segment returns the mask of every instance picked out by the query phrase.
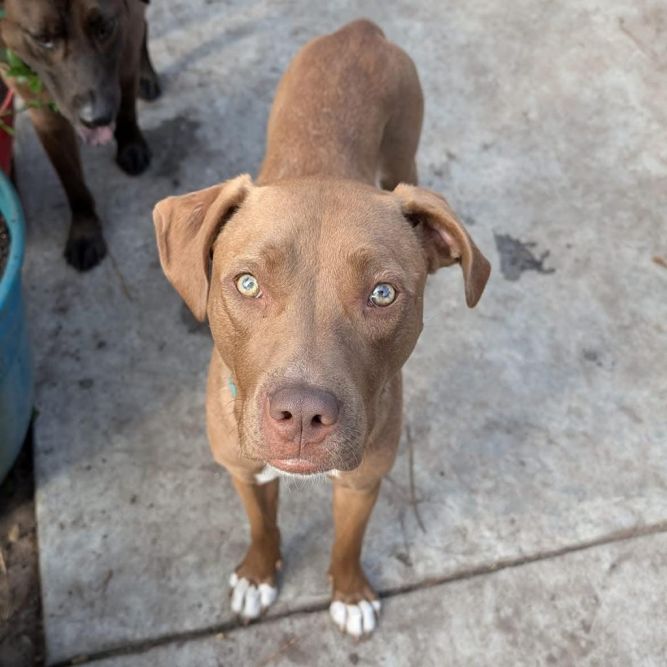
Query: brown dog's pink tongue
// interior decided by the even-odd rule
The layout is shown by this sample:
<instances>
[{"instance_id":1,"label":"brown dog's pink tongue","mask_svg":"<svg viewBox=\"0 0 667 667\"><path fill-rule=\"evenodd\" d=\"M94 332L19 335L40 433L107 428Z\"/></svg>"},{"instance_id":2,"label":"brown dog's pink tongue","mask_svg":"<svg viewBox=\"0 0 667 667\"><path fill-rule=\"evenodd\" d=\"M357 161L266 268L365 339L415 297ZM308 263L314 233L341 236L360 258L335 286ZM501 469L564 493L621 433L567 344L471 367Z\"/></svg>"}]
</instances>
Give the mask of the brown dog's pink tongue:
<instances>
[{"instance_id":1,"label":"brown dog's pink tongue","mask_svg":"<svg viewBox=\"0 0 667 667\"><path fill-rule=\"evenodd\" d=\"M114 124L92 128L88 128L84 126L80 126L77 128L81 137L87 144L95 146L103 145L109 143L113 138Z\"/></svg>"}]
</instances>

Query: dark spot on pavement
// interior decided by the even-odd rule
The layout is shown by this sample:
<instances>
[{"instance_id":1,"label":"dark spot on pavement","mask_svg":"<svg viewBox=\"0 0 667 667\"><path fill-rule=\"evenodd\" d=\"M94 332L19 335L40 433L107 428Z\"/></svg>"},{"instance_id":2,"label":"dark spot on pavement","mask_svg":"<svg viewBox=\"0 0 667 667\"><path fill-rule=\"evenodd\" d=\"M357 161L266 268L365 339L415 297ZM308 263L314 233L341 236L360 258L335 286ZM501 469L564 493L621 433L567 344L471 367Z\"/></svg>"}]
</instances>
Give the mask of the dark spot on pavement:
<instances>
[{"instance_id":1,"label":"dark spot on pavement","mask_svg":"<svg viewBox=\"0 0 667 667\"><path fill-rule=\"evenodd\" d=\"M523 272L531 270L536 271L541 274L554 274L555 268L544 268L544 262L549 255L548 249L538 256L532 253L537 244L533 242L523 242L508 235L494 234L497 247L501 261L500 271L508 281L517 281Z\"/></svg>"},{"instance_id":2,"label":"dark spot on pavement","mask_svg":"<svg viewBox=\"0 0 667 667\"><path fill-rule=\"evenodd\" d=\"M209 329L207 321L199 322L194 316L188 307L182 302L180 310L180 317L181 321L186 327L189 334L197 334L208 335Z\"/></svg>"},{"instance_id":3,"label":"dark spot on pavement","mask_svg":"<svg viewBox=\"0 0 667 667\"><path fill-rule=\"evenodd\" d=\"M173 187L177 187L180 183L179 177L181 164L186 160L189 154L196 150L199 142L197 133L200 123L188 115L184 116L178 116L164 121L155 128L145 130L146 139L153 153L154 172L157 176L171 179Z\"/></svg>"},{"instance_id":4,"label":"dark spot on pavement","mask_svg":"<svg viewBox=\"0 0 667 667\"><path fill-rule=\"evenodd\" d=\"M409 555L405 553L401 552L395 552L394 557L404 565L407 567L412 567L413 564Z\"/></svg>"},{"instance_id":5,"label":"dark spot on pavement","mask_svg":"<svg viewBox=\"0 0 667 667\"><path fill-rule=\"evenodd\" d=\"M582 353L583 358L587 361L595 364L600 367L603 366L598 351L591 349L584 349Z\"/></svg>"},{"instance_id":6,"label":"dark spot on pavement","mask_svg":"<svg viewBox=\"0 0 667 667\"><path fill-rule=\"evenodd\" d=\"M79 379L78 385L83 389L89 389L92 387L94 383L93 379L89 378L85 378L80 380Z\"/></svg>"},{"instance_id":7,"label":"dark spot on pavement","mask_svg":"<svg viewBox=\"0 0 667 667\"><path fill-rule=\"evenodd\" d=\"M359 662L359 658L358 654L354 653L350 653L348 657L350 663L356 666Z\"/></svg>"},{"instance_id":8,"label":"dark spot on pavement","mask_svg":"<svg viewBox=\"0 0 667 667\"><path fill-rule=\"evenodd\" d=\"M277 653L283 655L287 664L308 666L312 665L312 656L305 652L299 645L300 638L294 635L288 634L284 634L280 643Z\"/></svg>"},{"instance_id":9,"label":"dark spot on pavement","mask_svg":"<svg viewBox=\"0 0 667 667\"><path fill-rule=\"evenodd\" d=\"M56 299L55 305L53 309L53 312L58 315L66 315L69 310L69 306L64 300L60 294Z\"/></svg>"}]
</instances>

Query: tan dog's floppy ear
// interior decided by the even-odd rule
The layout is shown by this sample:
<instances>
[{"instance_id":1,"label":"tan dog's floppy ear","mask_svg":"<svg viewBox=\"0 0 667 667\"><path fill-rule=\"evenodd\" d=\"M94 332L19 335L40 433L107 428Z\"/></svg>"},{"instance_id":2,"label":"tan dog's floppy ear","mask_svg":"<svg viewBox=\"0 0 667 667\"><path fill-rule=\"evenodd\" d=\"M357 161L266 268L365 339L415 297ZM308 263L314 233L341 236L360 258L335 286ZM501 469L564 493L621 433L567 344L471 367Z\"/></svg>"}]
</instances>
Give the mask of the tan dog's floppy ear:
<instances>
[{"instance_id":1,"label":"tan dog's floppy ear","mask_svg":"<svg viewBox=\"0 0 667 667\"><path fill-rule=\"evenodd\" d=\"M420 234L426 257L429 272L433 272L444 266L460 263L463 271L466 300L467 305L472 308L476 305L480 298L490 274L491 267L488 261L474 243L443 197L426 189L406 184L399 184L393 191L401 200L403 213Z\"/></svg>"},{"instance_id":2,"label":"tan dog's floppy ear","mask_svg":"<svg viewBox=\"0 0 667 667\"><path fill-rule=\"evenodd\" d=\"M209 286L209 268L211 247L223 224L236 207L240 205L253 185L250 176L244 174L221 184L181 196L172 196L158 202L153 211L153 215L160 260L165 275L179 293L198 320L203 321L205 317Z\"/></svg>"}]
</instances>

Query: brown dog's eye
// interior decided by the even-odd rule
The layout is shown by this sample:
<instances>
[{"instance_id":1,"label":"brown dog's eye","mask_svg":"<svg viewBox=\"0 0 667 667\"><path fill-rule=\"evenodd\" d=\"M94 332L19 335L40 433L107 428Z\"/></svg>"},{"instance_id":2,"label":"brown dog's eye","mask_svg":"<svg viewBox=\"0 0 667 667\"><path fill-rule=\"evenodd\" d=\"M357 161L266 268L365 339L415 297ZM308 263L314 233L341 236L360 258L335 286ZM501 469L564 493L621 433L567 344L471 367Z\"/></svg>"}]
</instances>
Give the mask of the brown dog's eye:
<instances>
[{"instance_id":1,"label":"brown dog's eye","mask_svg":"<svg viewBox=\"0 0 667 667\"><path fill-rule=\"evenodd\" d=\"M396 300L396 290L390 283L378 283L373 289L369 297L369 301L371 305L383 307L390 305Z\"/></svg>"},{"instance_id":2,"label":"brown dog's eye","mask_svg":"<svg viewBox=\"0 0 667 667\"><path fill-rule=\"evenodd\" d=\"M235 281L236 286L239 292L244 296L251 298L256 298L262 295L261 293L258 281L252 274L246 273L238 276Z\"/></svg>"},{"instance_id":3,"label":"brown dog's eye","mask_svg":"<svg viewBox=\"0 0 667 667\"><path fill-rule=\"evenodd\" d=\"M99 20L94 24L93 28L95 37L100 41L105 41L109 39L114 32L116 27L117 22L114 18L109 20Z\"/></svg>"},{"instance_id":4,"label":"brown dog's eye","mask_svg":"<svg viewBox=\"0 0 667 667\"><path fill-rule=\"evenodd\" d=\"M41 35L37 36L35 35L31 35L33 40L41 47L47 50L50 50L54 48L56 44L56 39L50 36L46 35Z\"/></svg>"}]
</instances>

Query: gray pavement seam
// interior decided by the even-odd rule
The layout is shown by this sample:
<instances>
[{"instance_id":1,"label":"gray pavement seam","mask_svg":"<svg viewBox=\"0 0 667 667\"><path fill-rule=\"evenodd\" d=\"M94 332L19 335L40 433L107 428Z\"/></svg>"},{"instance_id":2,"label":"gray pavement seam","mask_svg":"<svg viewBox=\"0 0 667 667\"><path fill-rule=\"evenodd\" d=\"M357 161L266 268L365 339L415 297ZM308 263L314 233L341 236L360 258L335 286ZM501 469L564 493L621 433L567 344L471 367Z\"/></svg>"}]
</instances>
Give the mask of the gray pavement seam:
<instances>
[{"instance_id":1,"label":"gray pavement seam","mask_svg":"<svg viewBox=\"0 0 667 667\"><path fill-rule=\"evenodd\" d=\"M653 524L618 530L600 537L578 543L514 558L502 559L494 563L457 571L441 577L434 577L412 584L384 589L379 592L380 597L385 599L447 584L493 574L504 570L516 568L533 563L556 559L571 554L611 544L644 538L667 532L667 520ZM246 626L234 621L227 622L181 633L171 633L153 638L111 647L86 655L79 655L54 663L50 663L49 667L70 667L86 665L106 659L131 655L140 655L153 649L173 643L181 643L211 637L221 633L226 634L243 630ZM272 623L292 616L303 615L328 610L329 600L296 608L262 618L252 625Z\"/></svg>"}]
</instances>

